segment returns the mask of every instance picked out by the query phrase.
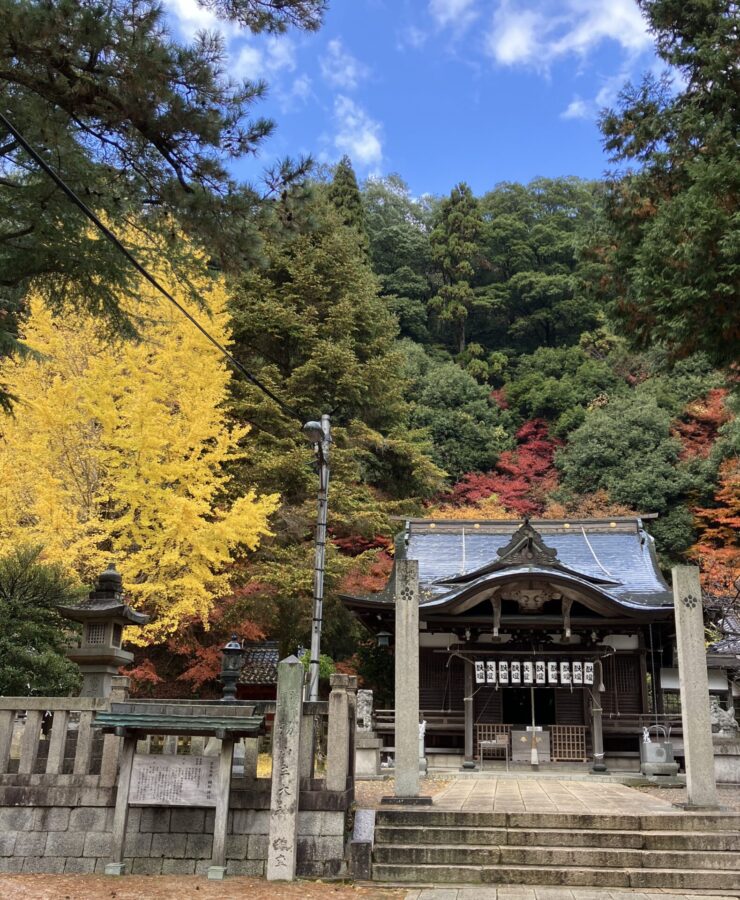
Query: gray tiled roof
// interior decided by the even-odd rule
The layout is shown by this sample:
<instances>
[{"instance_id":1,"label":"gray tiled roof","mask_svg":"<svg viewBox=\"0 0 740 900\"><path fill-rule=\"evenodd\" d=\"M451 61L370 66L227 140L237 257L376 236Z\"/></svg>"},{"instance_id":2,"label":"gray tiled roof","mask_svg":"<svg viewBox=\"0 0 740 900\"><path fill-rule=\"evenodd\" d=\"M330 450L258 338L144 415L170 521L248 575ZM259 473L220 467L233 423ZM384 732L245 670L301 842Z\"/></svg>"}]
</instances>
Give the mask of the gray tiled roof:
<instances>
[{"instance_id":1,"label":"gray tiled roof","mask_svg":"<svg viewBox=\"0 0 740 900\"><path fill-rule=\"evenodd\" d=\"M244 649L244 661L239 680L240 684L277 684L277 668L279 660L279 650L277 642L265 642L260 644L246 645Z\"/></svg>"},{"instance_id":2,"label":"gray tiled roof","mask_svg":"<svg viewBox=\"0 0 740 900\"><path fill-rule=\"evenodd\" d=\"M556 550L558 563L588 579L599 579L600 588L616 600L626 604L650 607L672 606L672 593L659 571L651 537L646 533L637 519L620 520L612 527L609 522L578 522L542 521L532 522L547 546ZM485 522L475 528L474 523L440 522L435 524L416 521L409 524L406 534L407 542L404 557L419 560L420 581L423 592L430 599L449 594L451 586L439 582L463 573L472 573L499 558L497 551L509 542L520 522Z\"/></svg>"}]
</instances>

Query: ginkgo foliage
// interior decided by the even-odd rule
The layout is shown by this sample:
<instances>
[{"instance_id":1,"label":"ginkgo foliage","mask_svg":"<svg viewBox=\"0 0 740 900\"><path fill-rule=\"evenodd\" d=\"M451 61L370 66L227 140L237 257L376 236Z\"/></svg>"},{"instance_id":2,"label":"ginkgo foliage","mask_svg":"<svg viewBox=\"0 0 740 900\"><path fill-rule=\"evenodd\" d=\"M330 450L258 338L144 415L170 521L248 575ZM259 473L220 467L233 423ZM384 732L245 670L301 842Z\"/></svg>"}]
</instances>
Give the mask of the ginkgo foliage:
<instances>
[{"instance_id":1,"label":"ginkgo foliage","mask_svg":"<svg viewBox=\"0 0 740 900\"><path fill-rule=\"evenodd\" d=\"M2 362L0 378L19 399L13 416L0 420L0 555L19 545L40 544L46 561L58 563L83 584L90 584L111 559L116 562L134 606L151 613L152 621L139 632L126 632L137 643L160 641L177 630L181 622L197 617L205 623L216 601L230 590L228 568L238 554L255 547L269 531L268 518L277 505L277 495L258 496L251 490L228 502L226 466L241 454L239 445L247 429L228 425L224 409L230 374L220 353L176 310L142 282L139 301L129 312L139 321L140 341L112 339L99 319L71 306L54 316L38 296L32 296L23 338L36 355ZM230 335L223 281L208 274L204 261L193 254L187 281L209 308L197 311L215 337L226 344ZM156 273L169 286L178 282L170 266L163 262ZM177 298L195 313L190 289Z\"/></svg>"}]
</instances>

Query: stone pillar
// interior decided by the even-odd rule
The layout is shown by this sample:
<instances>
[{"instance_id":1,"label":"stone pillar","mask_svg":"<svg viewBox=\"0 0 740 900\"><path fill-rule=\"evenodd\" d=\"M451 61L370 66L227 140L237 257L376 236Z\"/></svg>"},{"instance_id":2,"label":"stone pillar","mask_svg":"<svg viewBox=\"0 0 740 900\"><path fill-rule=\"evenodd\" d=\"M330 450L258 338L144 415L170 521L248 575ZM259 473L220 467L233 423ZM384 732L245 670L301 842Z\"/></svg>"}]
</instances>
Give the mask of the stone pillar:
<instances>
[{"instance_id":1,"label":"stone pillar","mask_svg":"<svg viewBox=\"0 0 740 900\"><path fill-rule=\"evenodd\" d=\"M396 564L395 622L396 626L395 645L395 793L398 798L418 797L420 784L418 743L419 735L419 594L418 561L399 559Z\"/></svg>"},{"instance_id":2,"label":"stone pillar","mask_svg":"<svg viewBox=\"0 0 740 900\"><path fill-rule=\"evenodd\" d=\"M277 700L273 736L271 801L266 876L268 880L294 880L296 871L298 809L299 805L299 778L300 740L304 670L302 663L293 655L279 662L278 671Z\"/></svg>"},{"instance_id":3,"label":"stone pillar","mask_svg":"<svg viewBox=\"0 0 740 900\"><path fill-rule=\"evenodd\" d=\"M206 877L210 880L223 880L226 873L226 845L228 829L228 817L234 747L234 740L226 736L222 741L219 761L218 788L217 800L215 812L211 864L208 869Z\"/></svg>"},{"instance_id":4,"label":"stone pillar","mask_svg":"<svg viewBox=\"0 0 740 900\"><path fill-rule=\"evenodd\" d=\"M117 781L123 740L115 734L105 734L103 740L103 748L101 764L101 786L114 786ZM122 703L128 701L130 686L130 676L115 675L111 679L110 703Z\"/></svg>"},{"instance_id":5,"label":"stone pillar","mask_svg":"<svg viewBox=\"0 0 740 900\"><path fill-rule=\"evenodd\" d=\"M128 802L136 744L136 737L126 736L123 741L123 746L120 771L118 779L111 840L111 851L112 861L106 864L104 870L106 875L117 876L125 874L126 866L124 859L124 846L128 820L129 806Z\"/></svg>"},{"instance_id":6,"label":"stone pillar","mask_svg":"<svg viewBox=\"0 0 740 900\"><path fill-rule=\"evenodd\" d=\"M349 733L348 752L348 769L349 787L352 791L352 796L354 799L354 783L356 768L355 764L356 744L355 740L356 736L357 712L357 692L359 680L357 675L350 675L348 683L348 715L349 719L348 728Z\"/></svg>"},{"instance_id":7,"label":"stone pillar","mask_svg":"<svg viewBox=\"0 0 740 900\"><path fill-rule=\"evenodd\" d=\"M303 712L302 717L300 751L300 760L299 765L301 778L313 779L315 770L316 734L316 717L313 713L309 714Z\"/></svg>"},{"instance_id":8,"label":"stone pillar","mask_svg":"<svg viewBox=\"0 0 740 900\"><path fill-rule=\"evenodd\" d=\"M687 780L687 806L692 807L717 807L717 799L711 726L702 600L698 567L678 566L672 569L673 587L684 749Z\"/></svg>"},{"instance_id":9,"label":"stone pillar","mask_svg":"<svg viewBox=\"0 0 740 900\"><path fill-rule=\"evenodd\" d=\"M349 699L348 695L349 675L333 674L330 678L331 690L328 703L327 769L326 770L326 789L332 791L346 791L347 783L350 741L349 718Z\"/></svg>"},{"instance_id":10,"label":"stone pillar","mask_svg":"<svg viewBox=\"0 0 740 900\"><path fill-rule=\"evenodd\" d=\"M475 769L474 745L474 663L470 660L466 659L464 663L464 756L463 769Z\"/></svg>"},{"instance_id":11,"label":"stone pillar","mask_svg":"<svg viewBox=\"0 0 740 900\"><path fill-rule=\"evenodd\" d=\"M604 760L603 730L602 717L602 702L600 694L596 686L590 687L591 706L592 728L591 736L592 740L593 762L591 769L592 774L607 774L608 770Z\"/></svg>"},{"instance_id":12,"label":"stone pillar","mask_svg":"<svg viewBox=\"0 0 740 900\"><path fill-rule=\"evenodd\" d=\"M243 740L244 748L244 777L250 779L255 779L257 776L259 738L246 738Z\"/></svg>"}]
</instances>

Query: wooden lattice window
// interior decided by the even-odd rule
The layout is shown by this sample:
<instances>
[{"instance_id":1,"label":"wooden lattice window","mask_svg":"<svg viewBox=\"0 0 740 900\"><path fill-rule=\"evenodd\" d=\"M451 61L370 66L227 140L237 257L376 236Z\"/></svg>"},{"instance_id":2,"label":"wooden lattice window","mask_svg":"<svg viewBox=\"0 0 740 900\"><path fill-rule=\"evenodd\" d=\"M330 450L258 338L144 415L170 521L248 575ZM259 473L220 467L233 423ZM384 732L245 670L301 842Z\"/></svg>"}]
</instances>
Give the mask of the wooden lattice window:
<instances>
[{"instance_id":1,"label":"wooden lattice window","mask_svg":"<svg viewBox=\"0 0 740 900\"><path fill-rule=\"evenodd\" d=\"M614 679L616 690L621 694L632 694L639 690L637 662L634 657L616 657L614 661L615 665Z\"/></svg>"},{"instance_id":2,"label":"wooden lattice window","mask_svg":"<svg viewBox=\"0 0 740 900\"><path fill-rule=\"evenodd\" d=\"M102 623L88 623L86 626L86 639L87 643L96 645L105 643L105 638L106 626Z\"/></svg>"},{"instance_id":3,"label":"wooden lattice window","mask_svg":"<svg viewBox=\"0 0 740 900\"><path fill-rule=\"evenodd\" d=\"M587 761L586 752L586 727L577 725L550 725L551 755L551 761L574 761L583 762Z\"/></svg>"},{"instance_id":4,"label":"wooden lattice window","mask_svg":"<svg viewBox=\"0 0 740 900\"><path fill-rule=\"evenodd\" d=\"M479 754L479 741L494 741L497 735L505 734L509 738L512 726L510 724L492 723L484 723L475 725L475 740L474 755L476 758ZM505 748L501 747L502 756Z\"/></svg>"}]
</instances>

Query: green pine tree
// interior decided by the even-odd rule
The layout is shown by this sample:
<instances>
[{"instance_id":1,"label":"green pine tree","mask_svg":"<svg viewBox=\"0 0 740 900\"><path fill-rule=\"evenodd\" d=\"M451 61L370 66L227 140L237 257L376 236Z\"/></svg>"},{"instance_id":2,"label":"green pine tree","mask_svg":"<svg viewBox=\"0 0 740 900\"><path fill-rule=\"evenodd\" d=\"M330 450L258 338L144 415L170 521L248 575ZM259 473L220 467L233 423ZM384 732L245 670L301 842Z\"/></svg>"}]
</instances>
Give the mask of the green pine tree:
<instances>
[{"instance_id":1,"label":"green pine tree","mask_svg":"<svg viewBox=\"0 0 740 900\"><path fill-rule=\"evenodd\" d=\"M369 251L369 245L363 204L356 176L350 158L344 155L335 168L332 180L329 185L327 194L330 201L340 214L340 218L343 224L355 232L359 245L364 252Z\"/></svg>"},{"instance_id":2,"label":"green pine tree","mask_svg":"<svg viewBox=\"0 0 740 900\"><path fill-rule=\"evenodd\" d=\"M476 270L476 262L480 255L480 242L483 232L483 224L478 203L467 183L459 183L452 191L449 197L441 202L437 211L436 224L431 236L432 254L443 283L436 295L430 302L430 309L435 312L441 322L451 328L456 350L461 353L465 350L467 320L475 299L472 283Z\"/></svg>"},{"instance_id":3,"label":"green pine tree","mask_svg":"<svg viewBox=\"0 0 740 900\"><path fill-rule=\"evenodd\" d=\"M0 109L84 201L117 229L128 226L140 236L134 251L147 262L152 229L171 237L170 260L182 249L181 231L204 247L222 267L237 267L258 254L257 214L262 205L256 191L234 181L231 162L256 150L272 130L273 123L253 113L267 86L262 80L237 82L226 74L226 44L218 33L203 33L187 43L172 38L163 4L154 0L111 0L102 4L94 0L0 0ZM88 221L36 166L11 136L0 127L0 354L18 348L17 324L24 311L24 297L31 282L57 310L71 297L98 315L104 314L113 329L133 333L135 320L122 313L121 297L136 298L140 278L118 251L91 228ZM325 4L322 0L210 0L217 12L254 30L282 31L289 25L316 28ZM273 186L305 171L285 165L272 175Z\"/></svg>"},{"instance_id":4,"label":"green pine tree","mask_svg":"<svg viewBox=\"0 0 740 900\"><path fill-rule=\"evenodd\" d=\"M614 163L628 169L626 175L616 171L608 183L606 233L597 249L606 260L605 278L616 315L634 346L664 345L676 359L702 349L715 365L728 366L737 361L740 350L740 229L740 167L738 163L740 72L738 65L738 7L735 0L704 0L685 4L670 0L638 0L656 38L658 56L681 73L683 88L677 92L668 78L646 77L639 86L628 85L621 94L619 109L605 112L600 122L606 148Z\"/></svg>"}]
</instances>

